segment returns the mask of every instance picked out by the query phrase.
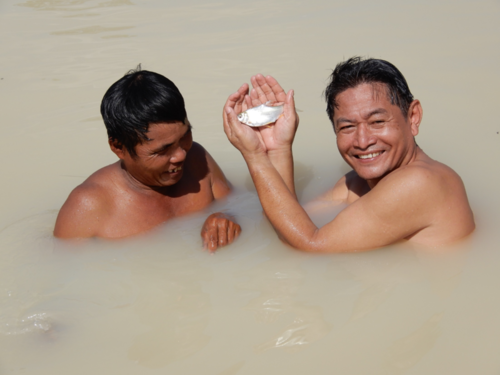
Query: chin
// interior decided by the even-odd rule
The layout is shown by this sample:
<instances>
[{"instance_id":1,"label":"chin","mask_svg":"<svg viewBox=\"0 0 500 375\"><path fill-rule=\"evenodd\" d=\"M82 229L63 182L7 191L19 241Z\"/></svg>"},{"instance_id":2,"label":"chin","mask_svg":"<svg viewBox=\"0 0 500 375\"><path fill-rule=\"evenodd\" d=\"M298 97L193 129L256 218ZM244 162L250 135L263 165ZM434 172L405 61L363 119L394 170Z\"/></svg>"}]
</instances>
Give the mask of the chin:
<instances>
[{"instance_id":1,"label":"chin","mask_svg":"<svg viewBox=\"0 0 500 375\"><path fill-rule=\"evenodd\" d=\"M162 181L159 185L159 187L167 187L172 186L178 183L180 181L176 180L169 180L167 181Z\"/></svg>"},{"instance_id":2,"label":"chin","mask_svg":"<svg viewBox=\"0 0 500 375\"><path fill-rule=\"evenodd\" d=\"M183 175L181 174L178 176L174 176L176 177L170 176L165 176L168 177L161 181L161 185L166 187L167 186L171 186L177 184L181 179Z\"/></svg>"},{"instance_id":3,"label":"chin","mask_svg":"<svg viewBox=\"0 0 500 375\"><path fill-rule=\"evenodd\" d=\"M352 168L357 172L358 176L365 180L374 180L382 178L385 174L384 172L379 171L375 170L371 170L364 168Z\"/></svg>"}]
</instances>

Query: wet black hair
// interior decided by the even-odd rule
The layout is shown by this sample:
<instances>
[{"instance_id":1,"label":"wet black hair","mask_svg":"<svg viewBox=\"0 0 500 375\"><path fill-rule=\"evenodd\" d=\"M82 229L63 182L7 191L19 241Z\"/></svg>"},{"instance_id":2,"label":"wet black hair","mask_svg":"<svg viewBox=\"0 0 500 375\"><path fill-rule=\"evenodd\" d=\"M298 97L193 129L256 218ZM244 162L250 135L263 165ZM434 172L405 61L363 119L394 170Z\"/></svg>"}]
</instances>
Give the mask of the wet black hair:
<instances>
[{"instance_id":1,"label":"wet black hair","mask_svg":"<svg viewBox=\"0 0 500 375\"><path fill-rule=\"evenodd\" d=\"M107 90L101 102L101 112L107 131L110 140L115 141L124 146L132 157L137 157L135 146L149 139L145 136L151 124L162 123L185 122L187 118L183 97L174 83L167 78L159 74L141 69L140 64L136 69L130 71Z\"/></svg>"},{"instance_id":2,"label":"wet black hair","mask_svg":"<svg viewBox=\"0 0 500 375\"><path fill-rule=\"evenodd\" d=\"M330 81L324 93L327 104L326 112L333 125L333 119L335 108L339 108L336 100L337 96L344 91L364 83L368 83L373 84L380 83L385 85L390 103L398 106L405 117L407 116L410 105L414 98L402 73L392 64L384 60L370 58L352 57L345 61L338 64L333 71L330 77Z\"/></svg>"}]
</instances>

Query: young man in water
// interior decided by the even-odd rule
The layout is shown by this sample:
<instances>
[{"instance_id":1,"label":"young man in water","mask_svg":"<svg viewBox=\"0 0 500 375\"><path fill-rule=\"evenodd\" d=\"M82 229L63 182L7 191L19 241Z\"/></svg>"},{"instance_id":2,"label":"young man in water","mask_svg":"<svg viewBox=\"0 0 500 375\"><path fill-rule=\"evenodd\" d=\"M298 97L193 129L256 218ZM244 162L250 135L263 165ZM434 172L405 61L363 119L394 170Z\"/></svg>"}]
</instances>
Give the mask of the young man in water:
<instances>
[{"instance_id":1,"label":"young man in water","mask_svg":"<svg viewBox=\"0 0 500 375\"><path fill-rule=\"evenodd\" d=\"M110 147L120 160L97 171L72 192L60 210L53 234L61 238L84 238L89 237L120 238L145 232L172 218L204 209L215 200L225 197L231 190L230 184L215 161L201 145L193 142L191 126L187 118L183 97L174 83L165 77L156 73L138 70L130 72L111 86L102 99L101 111L108 134ZM240 234L241 228L232 218L219 212L209 216L205 222L201 233L204 245L210 250L232 243Z\"/></svg>"},{"instance_id":2,"label":"young man in water","mask_svg":"<svg viewBox=\"0 0 500 375\"><path fill-rule=\"evenodd\" d=\"M420 102L414 99L402 74L391 64L383 60L352 58L337 65L331 76L331 81L326 90L327 112L335 131L339 152L353 170L343 177L320 199L349 204L336 218L321 228L317 228L297 201L294 189L292 144L298 124L292 89L286 94L275 79L258 75L252 78L253 89L249 96L246 84L229 97L224 108L224 128L229 140L243 154L265 212L281 239L295 248L310 252L353 252L373 249L404 240L433 247L452 243L470 234L476 228L462 180L452 169L430 158L416 144L414 138L418 133L423 111ZM284 113L272 127L251 128L239 122L236 116L239 112L268 101L285 102Z\"/></svg>"}]
</instances>

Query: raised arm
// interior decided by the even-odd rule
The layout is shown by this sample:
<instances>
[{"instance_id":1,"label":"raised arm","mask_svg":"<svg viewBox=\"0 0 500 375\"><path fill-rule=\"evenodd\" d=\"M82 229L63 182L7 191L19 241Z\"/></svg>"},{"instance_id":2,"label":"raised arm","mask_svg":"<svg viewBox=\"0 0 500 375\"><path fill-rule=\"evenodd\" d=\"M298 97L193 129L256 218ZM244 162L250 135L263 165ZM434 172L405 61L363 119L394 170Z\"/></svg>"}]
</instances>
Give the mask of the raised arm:
<instances>
[{"instance_id":1,"label":"raised arm","mask_svg":"<svg viewBox=\"0 0 500 375\"><path fill-rule=\"evenodd\" d=\"M334 220L321 228L317 228L297 201L295 196L289 189L267 153L263 140L247 127L239 122L232 106L225 105L224 128L229 140L242 154L247 164L264 210L279 236L292 246L301 250L313 252L349 252L372 249L393 243L409 236L429 224L433 209L426 196L440 196L429 186L422 186L422 182L430 180L425 176L420 176L421 171L415 172L399 171L381 181L370 193L365 195L342 211Z\"/></svg>"}]
</instances>

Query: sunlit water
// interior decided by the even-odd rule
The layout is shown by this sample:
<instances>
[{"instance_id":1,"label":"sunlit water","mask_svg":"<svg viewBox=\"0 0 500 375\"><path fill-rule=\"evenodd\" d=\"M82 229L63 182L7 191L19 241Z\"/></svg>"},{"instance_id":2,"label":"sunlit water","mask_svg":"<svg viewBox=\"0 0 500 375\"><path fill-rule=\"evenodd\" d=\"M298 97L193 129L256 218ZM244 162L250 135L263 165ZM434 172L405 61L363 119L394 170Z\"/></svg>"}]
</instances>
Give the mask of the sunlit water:
<instances>
[{"instance_id":1,"label":"sunlit water","mask_svg":"<svg viewBox=\"0 0 500 375\"><path fill-rule=\"evenodd\" d=\"M0 5L0 107L2 176L0 210L0 374L309 374L459 375L500 373L500 305L499 200L500 126L497 117L500 56L499 1L422 1L418 2L384 1L190 1L130 0L4 0ZM241 155L227 142L221 126L221 109L228 95L255 73L273 74L286 89L294 88L302 122L295 143L297 186L302 202L329 188L348 169L340 159L321 95L334 64L354 54L388 59L403 71L415 96L422 101L425 116L417 142L431 156L453 167L463 177L477 221L477 230L466 242L438 253L402 244L367 253L347 255L308 255L283 247L264 218ZM116 160L109 148L98 108L106 88L139 63L172 79L184 95L195 139L208 149L236 187L234 194L203 213L171 221L147 235L119 241L94 240L80 245L55 241L51 235L57 212L71 190L97 169ZM207 213L220 209L234 213L243 228L242 237L233 245L212 255L202 251L199 231ZM318 225L335 217L335 209L314 216Z\"/></svg>"}]
</instances>

